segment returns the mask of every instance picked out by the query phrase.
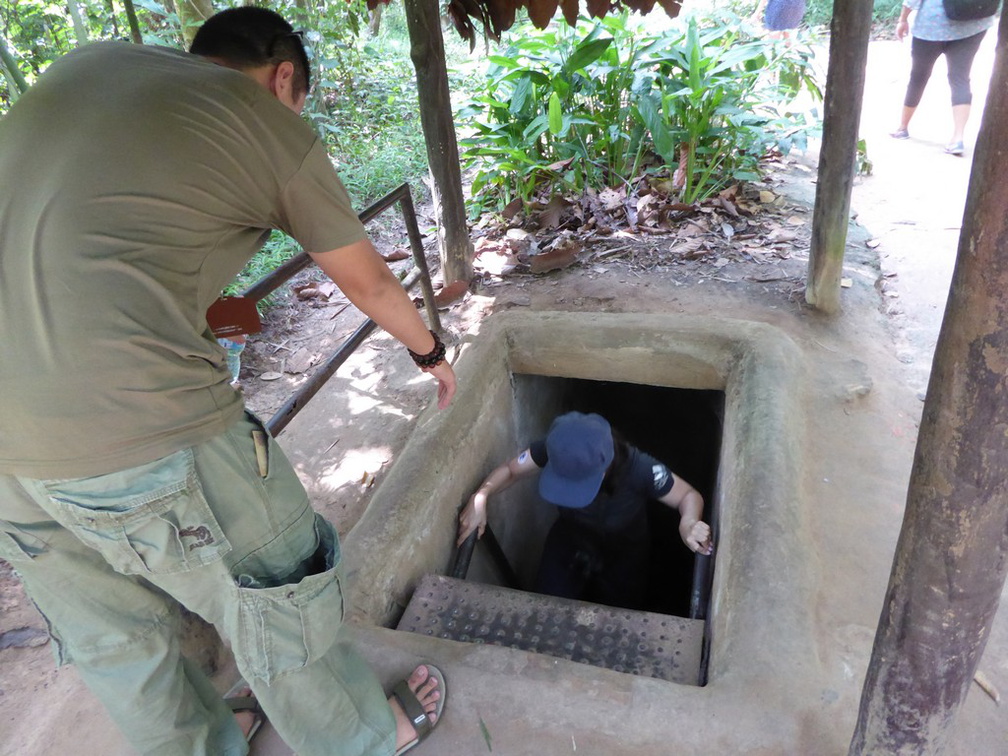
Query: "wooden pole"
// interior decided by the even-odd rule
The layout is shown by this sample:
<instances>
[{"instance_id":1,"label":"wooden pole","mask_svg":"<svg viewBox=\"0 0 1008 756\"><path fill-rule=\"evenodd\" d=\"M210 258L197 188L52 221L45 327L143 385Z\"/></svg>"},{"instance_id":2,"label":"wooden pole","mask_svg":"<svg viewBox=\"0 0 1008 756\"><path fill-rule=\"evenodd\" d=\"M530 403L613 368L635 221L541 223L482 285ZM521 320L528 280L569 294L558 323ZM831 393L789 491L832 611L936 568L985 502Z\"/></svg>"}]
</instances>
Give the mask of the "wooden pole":
<instances>
[{"instance_id":1,"label":"wooden pole","mask_svg":"<svg viewBox=\"0 0 1008 756\"><path fill-rule=\"evenodd\" d=\"M1008 58L1008 23L1002 15L994 69L972 169L956 263L924 408L902 529L861 700L850 754L939 754L948 747L954 719L967 694L989 635L1008 569L1008 325L1008 180Z\"/></svg>"},{"instance_id":2,"label":"wooden pole","mask_svg":"<svg viewBox=\"0 0 1008 756\"><path fill-rule=\"evenodd\" d=\"M175 4L180 24L183 41L186 49L190 47L199 28L214 12L211 0L177 0Z\"/></svg>"},{"instance_id":3,"label":"wooden pole","mask_svg":"<svg viewBox=\"0 0 1008 756\"><path fill-rule=\"evenodd\" d=\"M473 274L472 262L473 246L469 236L456 137L451 106L438 0L403 0L411 43L411 57L416 71L420 112L430 170L443 280L446 285L458 280L469 281Z\"/></svg>"},{"instance_id":4,"label":"wooden pole","mask_svg":"<svg viewBox=\"0 0 1008 756\"><path fill-rule=\"evenodd\" d=\"M87 29L76 0L67 0L67 7L72 20L72 24L77 42L77 46L83 46L87 44L89 40L88 38Z\"/></svg>"},{"instance_id":5,"label":"wooden pole","mask_svg":"<svg viewBox=\"0 0 1008 756\"><path fill-rule=\"evenodd\" d=\"M123 0L124 5L132 41L137 44L143 44L143 39L134 5L132 0Z\"/></svg>"},{"instance_id":6,"label":"wooden pole","mask_svg":"<svg viewBox=\"0 0 1008 756\"><path fill-rule=\"evenodd\" d=\"M837 313L840 308L840 284L849 219L851 195L855 170L855 161L873 7L873 0L834 0L831 27L828 70L824 101L823 137L818 166L818 178L813 216L812 235L805 299L809 304L826 313Z\"/></svg>"}]
</instances>

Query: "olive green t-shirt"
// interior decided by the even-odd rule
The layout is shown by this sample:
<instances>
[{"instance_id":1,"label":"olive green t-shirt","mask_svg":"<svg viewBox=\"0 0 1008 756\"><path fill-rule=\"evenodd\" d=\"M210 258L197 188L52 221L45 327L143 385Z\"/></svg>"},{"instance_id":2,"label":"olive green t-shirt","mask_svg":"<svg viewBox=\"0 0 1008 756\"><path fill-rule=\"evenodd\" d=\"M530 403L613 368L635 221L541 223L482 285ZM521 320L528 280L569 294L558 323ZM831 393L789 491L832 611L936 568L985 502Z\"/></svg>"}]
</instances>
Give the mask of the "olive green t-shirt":
<instances>
[{"instance_id":1,"label":"olive green t-shirt","mask_svg":"<svg viewBox=\"0 0 1008 756\"><path fill-rule=\"evenodd\" d=\"M307 124L247 75L179 51L121 43L99 43L82 48L55 62L0 122L0 472L39 478L83 477L134 467L212 437L227 428L242 413L242 397L230 386L225 354L206 326L206 310L275 228L288 233L310 252L326 252L362 240L366 235L322 146Z\"/></svg>"}]
</instances>

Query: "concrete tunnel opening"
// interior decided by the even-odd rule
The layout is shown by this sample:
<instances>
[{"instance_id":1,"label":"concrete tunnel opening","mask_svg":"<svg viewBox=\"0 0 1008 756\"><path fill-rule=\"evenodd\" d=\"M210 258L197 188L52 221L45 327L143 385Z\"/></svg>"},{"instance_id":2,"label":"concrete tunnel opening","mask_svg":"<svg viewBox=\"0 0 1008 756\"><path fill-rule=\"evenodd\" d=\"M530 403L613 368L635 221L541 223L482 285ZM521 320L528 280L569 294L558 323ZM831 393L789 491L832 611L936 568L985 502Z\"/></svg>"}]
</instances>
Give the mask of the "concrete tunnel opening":
<instances>
[{"instance_id":1,"label":"concrete tunnel opening","mask_svg":"<svg viewBox=\"0 0 1008 756\"><path fill-rule=\"evenodd\" d=\"M681 541L678 529L679 513L654 500L648 510L651 546L646 605L640 610L562 599L531 593L545 539L557 513L539 498L534 479L519 482L490 504L489 525L512 574L508 575L486 544L475 547L464 573L464 585L450 585L444 576L429 576L418 586L398 628L472 643L494 643L684 684L705 685L710 644L707 616L716 555L697 558ZM607 418L630 444L660 460L699 491L705 500L704 517L717 535L719 499L716 492L726 403L723 390L689 389L612 381L516 374L512 376L512 420L519 446L545 435L554 417L568 411L595 412ZM504 460L487 460L490 467Z\"/></svg>"}]
</instances>

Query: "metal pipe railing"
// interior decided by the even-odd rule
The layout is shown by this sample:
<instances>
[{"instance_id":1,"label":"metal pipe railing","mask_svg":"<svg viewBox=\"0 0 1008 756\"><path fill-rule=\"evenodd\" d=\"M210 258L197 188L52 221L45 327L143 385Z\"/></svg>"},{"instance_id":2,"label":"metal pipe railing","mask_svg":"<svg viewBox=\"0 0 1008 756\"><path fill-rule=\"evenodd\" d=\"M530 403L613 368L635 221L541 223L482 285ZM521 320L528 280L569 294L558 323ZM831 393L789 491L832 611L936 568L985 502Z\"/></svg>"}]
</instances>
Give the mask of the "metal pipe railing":
<instances>
[{"instance_id":1,"label":"metal pipe railing","mask_svg":"<svg viewBox=\"0 0 1008 756\"><path fill-rule=\"evenodd\" d=\"M441 332L441 325L417 219L408 183L404 183L359 213L358 217L363 224L368 223L398 201L406 228L414 266L403 280L403 287L408 291L419 282L430 329ZM274 436L278 435L335 372L353 353L378 325L369 318L344 340L328 360L302 385L266 423L267 430ZM254 302L259 302L313 262L308 254L302 251L246 289L241 296Z\"/></svg>"},{"instance_id":2,"label":"metal pipe railing","mask_svg":"<svg viewBox=\"0 0 1008 756\"><path fill-rule=\"evenodd\" d=\"M406 228L415 270L419 269L422 275L421 284L425 308L431 329L440 332L441 326L435 302L433 289L410 191L408 183L404 183L359 213L358 217L363 224L368 223L398 201ZM259 302L313 262L311 258L306 252L302 251L252 285L240 295L244 298Z\"/></svg>"}]
</instances>

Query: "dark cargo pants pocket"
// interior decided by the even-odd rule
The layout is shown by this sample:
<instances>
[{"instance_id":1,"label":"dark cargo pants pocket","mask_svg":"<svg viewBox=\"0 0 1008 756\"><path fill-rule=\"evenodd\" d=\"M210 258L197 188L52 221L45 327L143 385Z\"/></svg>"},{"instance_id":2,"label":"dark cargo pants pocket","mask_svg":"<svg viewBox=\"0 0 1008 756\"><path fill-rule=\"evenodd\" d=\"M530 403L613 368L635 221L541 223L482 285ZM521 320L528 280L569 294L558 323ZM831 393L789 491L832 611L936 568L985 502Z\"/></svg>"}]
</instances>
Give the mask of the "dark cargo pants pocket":
<instances>
[{"instance_id":1,"label":"dark cargo pants pocket","mask_svg":"<svg viewBox=\"0 0 1008 756\"><path fill-rule=\"evenodd\" d=\"M248 579L238 581L238 616L233 648L240 670L270 685L281 676L305 667L323 657L333 645L344 616L342 581L338 559L338 542L335 530L322 516L315 514L315 528L319 538L318 550L309 560L317 563L320 570L288 584L266 587L243 585Z\"/></svg>"}]
</instances>

